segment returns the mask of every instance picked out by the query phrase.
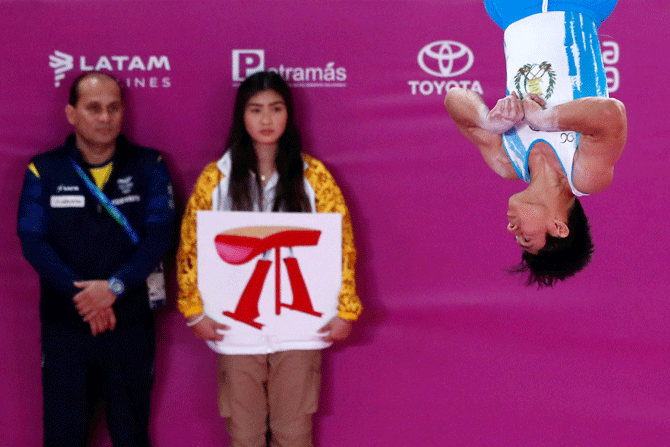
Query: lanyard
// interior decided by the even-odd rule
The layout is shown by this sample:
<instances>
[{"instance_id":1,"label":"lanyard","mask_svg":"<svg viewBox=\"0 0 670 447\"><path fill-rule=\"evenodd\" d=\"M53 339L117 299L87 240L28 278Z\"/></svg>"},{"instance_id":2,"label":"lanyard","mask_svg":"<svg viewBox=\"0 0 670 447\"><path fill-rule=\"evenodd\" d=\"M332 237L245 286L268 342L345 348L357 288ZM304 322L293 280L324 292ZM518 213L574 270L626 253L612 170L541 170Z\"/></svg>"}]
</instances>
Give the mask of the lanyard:
<instances>
[{"instance_id":1,"label":"lanyard","mask_svg":"<svg viewBox=\"0 0 670 447\"><path fill-rule=\"evenodd\" d=\"M75 170L90 191L113 218L118 223L122 226L130 238L133 244L139 243L139 237L130 224L125 216L91 180L71 156L70 160Z\"/></svg>"}]
</instances>

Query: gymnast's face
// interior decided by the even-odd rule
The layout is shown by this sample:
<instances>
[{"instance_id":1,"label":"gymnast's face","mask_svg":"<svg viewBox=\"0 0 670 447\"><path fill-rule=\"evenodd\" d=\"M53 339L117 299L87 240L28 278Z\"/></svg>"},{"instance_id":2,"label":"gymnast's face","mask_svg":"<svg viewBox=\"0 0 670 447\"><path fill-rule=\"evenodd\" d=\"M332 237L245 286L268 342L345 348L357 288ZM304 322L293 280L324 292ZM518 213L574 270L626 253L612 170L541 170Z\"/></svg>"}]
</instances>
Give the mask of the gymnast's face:
<instances>
[{"instance_id":1,"label":"gymnast's face","mask_svg":"<svg viewBox=\"0 0 670 447\"><path fill-rule=\"evenodd\" d=\"M546 235L551 231L553 219L551 219L547 208L541 204L522 202L511 196L507 214L508 220L507 230L513 234L517 243L521 246L523 250L536 255L546 244Z\"/></svg>"}]
</instances>

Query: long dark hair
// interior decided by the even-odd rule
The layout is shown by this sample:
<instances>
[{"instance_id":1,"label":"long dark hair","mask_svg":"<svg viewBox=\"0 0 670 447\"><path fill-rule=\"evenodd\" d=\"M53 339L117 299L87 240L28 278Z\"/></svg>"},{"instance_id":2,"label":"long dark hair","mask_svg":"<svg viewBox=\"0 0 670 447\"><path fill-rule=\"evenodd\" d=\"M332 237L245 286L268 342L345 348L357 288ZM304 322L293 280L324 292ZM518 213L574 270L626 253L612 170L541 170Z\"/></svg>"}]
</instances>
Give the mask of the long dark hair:
<instances>
[{"instance_id":1,"label":"long dark hair","mask_svg":"<svg viewBox=\"0 0 670 447\"><path fill-rule=\"evenodd\" d=\"M243 81L238 89L235 101L232 123L226 145L231 154L232 164L229 192L233 210L253 210L255 200L261 197L251 197L251 171L256 175L257 187L260 196L262 190L258 170L258 163L251 138L244 125L244 114L247 103L255 94L267 90L273 90L283 97L287 110L287 121L285 131L279 140L275 163L279 179L275 192L275 198L272 211L306 212L311 211L311 206L304 188L303 165L300 136L295 124L293 99L289 87L278 73L263 71L250 76Z\"/></svg>"}]
</instances>

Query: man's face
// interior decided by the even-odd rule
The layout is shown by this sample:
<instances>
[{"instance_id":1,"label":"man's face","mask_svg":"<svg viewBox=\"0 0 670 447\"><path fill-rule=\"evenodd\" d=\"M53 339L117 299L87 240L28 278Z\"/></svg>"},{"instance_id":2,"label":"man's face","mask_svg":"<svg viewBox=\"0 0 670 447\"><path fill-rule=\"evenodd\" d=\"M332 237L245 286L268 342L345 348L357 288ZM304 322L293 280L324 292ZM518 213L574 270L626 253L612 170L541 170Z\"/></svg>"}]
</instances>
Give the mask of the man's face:
<instances>
[{"instance_id":1,"label":"man's face","mask_svg":"<svg viewBox=\"0 0 670 447\"><path fill-rule=\"evenodd\" d=\"M68 120L75 128L75 132L79 149L85 152L91 150L95 151L104 150L114 145L116 139L120 132L123 113L123 104L119 87L113 79L102 75L90 75L79 82L79 100L75 106L68 104L65 109Z\"/></svg>"},{"instance_id":2,"label":"man's face","mask_svg":"<svg viewBox=\"0 0 670 447\"><path fill-rule=\"evenodd\" d=\"M507 230L514 234L516 243L521 246L523 250L536 255L546 245L547 227L543 221L535 216L530 216L526 215L522 217L508 213L508 221Z\"/></svg>"},{"instance_id":3,"label":"man's face","mask_svg":"<svg viewBox=\"0 0 670 447\"><path fill-rule=\"evenodd\" d=\"M508 221L507 230L513 234L517 243L521 246L523 250L536 255L546 244L546 235L550 232L552 220L549 215L546 207L538 204L519 201L516 194L510 198L507 215Z\"/></svg>"}]
</instances>

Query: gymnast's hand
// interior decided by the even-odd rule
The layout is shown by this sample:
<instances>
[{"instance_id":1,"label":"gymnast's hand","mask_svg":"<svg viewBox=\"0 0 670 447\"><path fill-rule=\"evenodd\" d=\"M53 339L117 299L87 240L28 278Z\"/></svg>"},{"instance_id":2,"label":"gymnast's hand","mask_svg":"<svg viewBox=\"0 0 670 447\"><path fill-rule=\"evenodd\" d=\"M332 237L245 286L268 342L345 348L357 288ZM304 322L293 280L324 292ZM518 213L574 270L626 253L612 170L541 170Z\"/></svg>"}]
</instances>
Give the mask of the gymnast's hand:
<instances>
[{"instance_id":1,"label":"gymnast's hand","mask_svg":"<svg viewBox=\"0 0 670 447\"><path fill-rule=\"evenodd\" d=\"M532 129L542 131L558 131L557 117L556 116L553 109L545 109L546 101L536 94L528 93L522 101L526 121Z\"/></svg>"},{"instance_id":2,"label":"gymnast's hand","mask_svg":"<svg viewBox=\"0 0 670 447\"><path fill-rule=\"evenodd\" d=\"M217 341L222 341L225 336L217 331L220 330L229 330L230 327L219 323L207 316L202 317L202 314L196 314L188 317L189 322L191 322L200 319L200 321L191 327L196 337L204 340Z\"/></svg>"},{"instance_id":3,"label":"gymnast's hand","mask_svg":"<svg viewBox=\"0 0 670 447\"><path fill-rule=\"evenodd\" d=\"M524 108L522 102L518 97L515 91L511 94L499 100L494 108L490 110L486 116L482 121L480 127L489 132L497 134L502 134L524 119Z\"/></svg>"},{"instance_id":4,"label":"gymnast's hand","mask_svg":"<svg viewBox=\"0 0 670 447\"><path fill-rule=\"evenodd\" d=\"M328 332L327 336L322 337L325 342L329 342L340 341L346 339L350 335L352 328L353 323L349 320L344 319L336 316L329 321L325 326L319 329L318 333L324 333Z\"/></svg>"}]
</instances>

